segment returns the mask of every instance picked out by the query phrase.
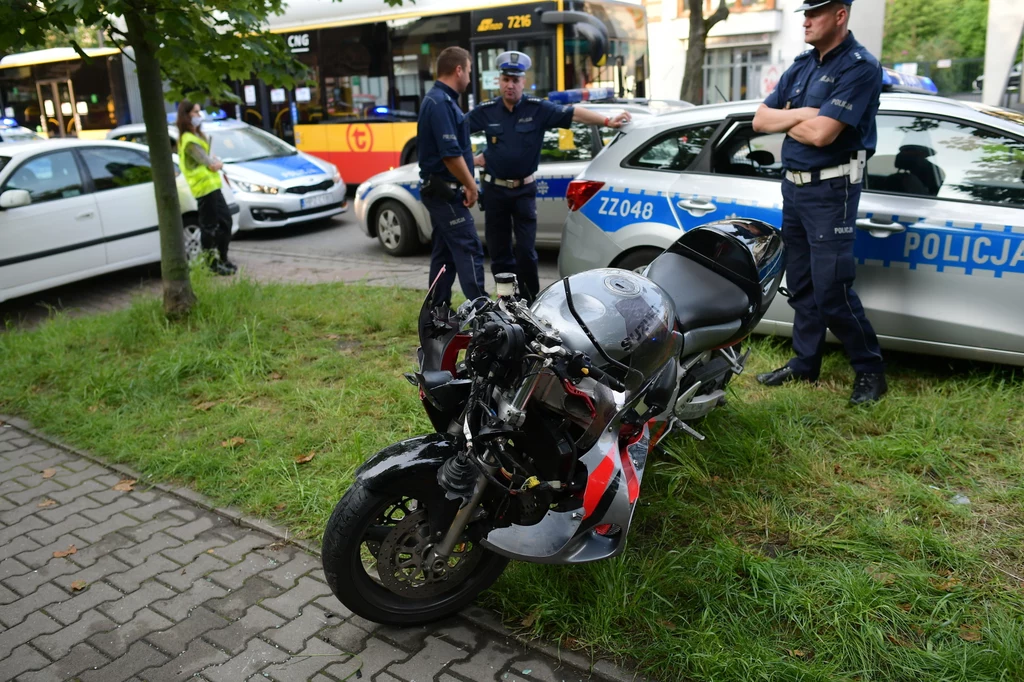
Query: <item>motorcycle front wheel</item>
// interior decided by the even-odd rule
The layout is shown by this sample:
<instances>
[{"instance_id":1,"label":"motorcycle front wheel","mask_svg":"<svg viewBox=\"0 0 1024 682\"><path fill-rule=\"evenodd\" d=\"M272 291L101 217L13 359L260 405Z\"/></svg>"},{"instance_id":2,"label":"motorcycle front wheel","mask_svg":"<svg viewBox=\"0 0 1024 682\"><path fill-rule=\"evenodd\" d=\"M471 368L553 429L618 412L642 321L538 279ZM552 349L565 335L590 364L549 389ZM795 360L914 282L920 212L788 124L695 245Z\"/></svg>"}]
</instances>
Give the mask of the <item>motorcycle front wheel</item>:
<instances>
[{"instance_id":1,"label":"motorcycle front wheel","mask_svg":"<svg viewBox=\"0 0 1024 682\"><path fill-rule=\"evenodd\" d=\"M466 538L457 544L442 571L435 571L429 565L430 548L438 538L431 536L429 522L432 511L437 514L444 498L436 492L417 490L423 480L407 480L388 487L395 492L383 493L370 490L357 480L337 504L325 530L322 547L323 567L328 584L337 598L353 613L377 623L400 626L420 625L441 619L456 613L497 580L509 561Z\"/></svg>"}]
</instances>

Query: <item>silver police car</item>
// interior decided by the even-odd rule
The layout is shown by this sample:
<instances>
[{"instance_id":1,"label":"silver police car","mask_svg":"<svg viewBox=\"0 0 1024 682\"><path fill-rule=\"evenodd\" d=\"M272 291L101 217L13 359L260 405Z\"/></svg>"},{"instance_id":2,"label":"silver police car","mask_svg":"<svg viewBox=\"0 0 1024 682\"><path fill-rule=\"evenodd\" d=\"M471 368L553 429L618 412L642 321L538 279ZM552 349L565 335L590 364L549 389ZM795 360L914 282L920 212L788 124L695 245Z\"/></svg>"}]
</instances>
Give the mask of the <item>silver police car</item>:
<instances>
[{"instance_id":1,"label":"silver police car","mask_svg":"<svg viewBox=\"0 0 1024 682\"><path fill-rule=\"evenodd\" d=\"M333 164L298 150L276 137L245 123L231 119L211 119L203 122L203 129L212 139L211 153L224 161L223 173L231 187L240 208L239 225L241 230L250 230L281 227L328 218L347 210L346 187L337 169ZM130 124L113 129L107 134L107 138L148 144L144 124ZM177 147L178 128L170 124L168 131L171 145Z\"/></svg>"},{"instance_id":2,"label":"silver police car","mask_svg":"<svg viewBox=\"0 0 1024 682\"><path fill-rule=\"evenodd\" d=\"M1024 366L1024 155L1024 114L922 94L883 92L877 120L878 140L875 155L868 161L859 211L855 249L858 265L856 289L884 348ZM666 116L638 119L615 138L570 186L567 193L569 212L562 237L558 271L564 276L597 267L643 268L685 230L700 224L732 217L754 218L781 226L781 146L785 135L756 133L750 123L760 102L750 101L698 107ZM778 297L757 331L791 336L793 312L783 297Z\"/></svg>"},{"instance_id":3,"label":"silver police car","mask_svg":"<svg viewBox=\"0 0 1024 682\"><path fill-rule=\"evenodd\" d=\"M413 163L373 176L357 188L355 198L355 213L361 228L367 236L377 238L386 252L396 257L411 254L430 242L432 230L428 213L420 201L418 164ZM542 148L540 165L536 174L538 225L536 243L538 248L557 248L561 239L562 228L566 215L565 197L569 184L612 137L615 131L574 122L569 130L554 129L546 131ZM636 119L680 111L693 106L681 101L655 101L622 100L608 103L581 102L587 108L614 114L626 110ZM481 153L486 147L486 137L482 132L471 135L474 152ZM484 223L483 214L478 205L472 210L479 233L483 239ZM565 99L566 103L581 103L574 99ZM549 98L555 99L560 93L550 93Z\"/></svg>"}]
</instances>

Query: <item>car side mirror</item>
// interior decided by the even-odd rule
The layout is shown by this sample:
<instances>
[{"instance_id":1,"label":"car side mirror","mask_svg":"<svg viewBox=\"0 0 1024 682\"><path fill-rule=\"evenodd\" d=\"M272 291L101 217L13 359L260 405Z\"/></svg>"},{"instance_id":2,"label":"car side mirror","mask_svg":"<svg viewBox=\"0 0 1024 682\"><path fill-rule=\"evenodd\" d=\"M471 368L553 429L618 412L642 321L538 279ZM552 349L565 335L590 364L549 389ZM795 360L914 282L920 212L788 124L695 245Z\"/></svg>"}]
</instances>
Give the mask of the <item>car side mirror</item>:
<instances>
[{"instance_id":1,"label":"car side mirror","mask_svg":"<svg viewBox=\"0 0 1024 682\"><path fill-rule=\"evenodd\" d=\"M29 191L20 189L11 189L0 194L0 209L6 209L15 208L31 204L31 196Z\"/></svg>"}]
</instances>

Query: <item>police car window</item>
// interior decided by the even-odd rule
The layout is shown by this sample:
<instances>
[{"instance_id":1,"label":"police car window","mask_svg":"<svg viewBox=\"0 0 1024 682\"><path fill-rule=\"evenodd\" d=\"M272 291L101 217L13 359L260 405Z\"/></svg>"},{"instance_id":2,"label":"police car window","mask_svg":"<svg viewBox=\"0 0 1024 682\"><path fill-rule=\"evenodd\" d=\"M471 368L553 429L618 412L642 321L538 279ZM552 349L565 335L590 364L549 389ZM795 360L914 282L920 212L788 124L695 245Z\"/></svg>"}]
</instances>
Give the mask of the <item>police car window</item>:
<instances>
[{"instance_id":1,"label":"police car window","mask_svg":"<svg viewBox=\"0 0 1024 682\"><path fill-rule=\"evenodd\" d=\"M628 160L626 165L631 167L676 172L686 170L700 152L717 128L717 124L679 128L664 133L645 145Z\"/></svg>"},{"instance_id":2,"label":"police car window","mask_svg":"<svg viewBox=\"0 0 1024 682\"><path fill-rule=\"evenodd\" d=\"M869 190L981 203L1006 203L1024 207L1024 141L968 124L917 116L880 115L877 120L878 140L875 155L868 161L864 188Z\"/></svg>"},{"instance_id":3,"label":"police car window","mask_svg":"<svg viewBox=\"0 0 1024 682\"><path fill-rule=\"evenodd\" d=\"M17 189L28 190L33 204L77 196L83 194L82 181L76 163L71 152L65 151L33 158L19 166L8 179L2 191Z\"/></svg>"},{"instance_id":4,"label":"police car window","mask_svg":"<svg viewBox=\"0 0 1024 682\"><path fill-rule=\"evenodd\" d=\"M715 151L712 161L712 172L720 174L747 177L754 177L781 180L784 172L781 162L781 149L785 137L785 133L757 134L750 125L740 125Z\"/></svg>"},{"instance_id":5,"label":"police car window","mask_svg":"<svg viewBox=\"0 0 1024 682\"><path fill-rule=\"evenodd\" d=\"M589 161L593 155L593 147L591 127L587 124L574 122L569 129L549 129L545 131L542 145L540 163L546 163L580 161Z\"/></svg>"},{"instance_id":6,"label":"police car window","mask_svg":"<svg viewBox=\"0 0 1024 682\"><path fill-rule=\"evenodd\" d=\"M145 183L152 181L152 173L149 161L144 155L134 150L109 147L111 148L87 148L80 151L92 177L96 191L110 190Z\"/></svg>"},{"instance_id":7,"label":"police car window","mask_svg":"<svg viewBox=\"0 0 1024 682\"><path fill-rule=\"evenodd\" d=\"M486 134L481 131L471 133L470 137L471 147L474 154L482 153L486 148L487 144L486 139Z\"/></svg>"}]
</instances>

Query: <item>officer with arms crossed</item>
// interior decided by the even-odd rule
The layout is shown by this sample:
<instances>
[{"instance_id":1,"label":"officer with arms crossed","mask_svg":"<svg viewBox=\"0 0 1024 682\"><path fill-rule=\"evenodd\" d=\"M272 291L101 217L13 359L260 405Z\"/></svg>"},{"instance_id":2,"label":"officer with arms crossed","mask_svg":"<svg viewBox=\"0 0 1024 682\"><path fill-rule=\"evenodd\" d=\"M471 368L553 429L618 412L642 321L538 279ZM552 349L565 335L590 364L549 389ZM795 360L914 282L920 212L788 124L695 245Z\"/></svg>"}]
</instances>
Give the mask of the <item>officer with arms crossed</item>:
<instances>
[{"instance_id":1,"label":"officer with arms crossed","mask_svg":"<svg viewBox=\"0 0 1024 682\"><path fill-rule=\"evenodd\" d=\"M493 273L516 272L521 293L531 301L540 289L535 246L537 225L535 173L539 164L545 130L553 128L569 128L573 121L618 128L631 119L627 111L610 118L581 107L561 106L550 101L523 95L525 75L531 64L531 58L523 52L507 51L496 58L502 96L480 104L469 113L471 132L484 131L487 137L486 151L475 159L476 165L483 166L481 207L485 213L486 237Z\"/></svg>"},{"instance_id":2,"label":"officer with arms crossed","mask_svg":"<svg viewBox=\"0 0 1024 682\"><path fill-rule=\"evenodd\" d=\"M856 265L854 257L855 224L865 161L874 151L877 136L875 121L881 89L880 63L847 30L852 0L807 0L797 11L804 11L805 41L815 48L799 55L757 111L753 123L754 130L764 133L786 132L781 158L786 171L783 183L783 236L786 248L786 274L789 302L794 310L793 345L795 356L782 368L756 376L760 383L774 387L790 380L816 381L819 375L827 329L832 331L844 346L856 375L850 405L877 401L887 390L882 356L877 337L852 286Z\"/></svg>"},{"instance_id":3,"label":"officer with arms crossed","mask_svg":"<svg viewBox=\"0 0 1024 682\"><path fill-rule=\"evenodd\" d=\"M471 81L471 60L469 52L459 47L448 47L440 53L437 63L438 80L424 98L418 121L417 135L422 201L430 215L433 232L429 283L437 282L432 298L432 306L450 304L451 290L457 273L464 295L470 300L486 295L482 245L476 232L474 219L469 209L477 202L478 190L472 171L473 158L469 135L468 119L459 108L458 100ZM446 271L437 279L443 265Z\"/></svg>"}]
</instances>

